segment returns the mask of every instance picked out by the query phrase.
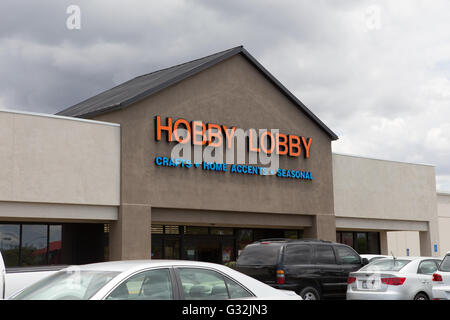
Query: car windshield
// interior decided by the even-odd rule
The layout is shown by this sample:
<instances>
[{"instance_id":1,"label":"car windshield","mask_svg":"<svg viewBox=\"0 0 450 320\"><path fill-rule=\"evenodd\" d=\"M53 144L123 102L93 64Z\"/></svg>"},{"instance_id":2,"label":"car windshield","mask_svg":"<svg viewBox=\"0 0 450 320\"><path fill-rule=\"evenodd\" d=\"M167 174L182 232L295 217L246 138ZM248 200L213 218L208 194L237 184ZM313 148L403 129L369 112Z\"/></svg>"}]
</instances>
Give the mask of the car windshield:
<instances>
[{"instance_id":1,"label":"car windshield","mask_svg":"<svg viewBox=\"0 0 450 320\"><path fill-rule=\"evenodd\" d=\"M410 260L394 259L379 259L372 262L359 270L362 271L398 271L400 270L410 262Z\"/></svg>"},{"instance_id":2,"label":"car windshield","mask_svg":"<svg viewBox=\"0 0 450 320\"><path fill-rule=\"evenodd\" d=\"M441 263L438 270L446 272L450 272L450 255L446 255L442 262Z\"/></svg>"},{"instance_id":3,"label":"car windshield","mask_svg":"<svg viewBox=\"0 0 450 320\"><path fill-rule=\"evenodd\" d=\"M43 279L25 289L19 294L12 298L14 300L88 300L99 290L120 272L103 271L81 270L78 268L68 268Z\"/></svg>"}]
</instances>

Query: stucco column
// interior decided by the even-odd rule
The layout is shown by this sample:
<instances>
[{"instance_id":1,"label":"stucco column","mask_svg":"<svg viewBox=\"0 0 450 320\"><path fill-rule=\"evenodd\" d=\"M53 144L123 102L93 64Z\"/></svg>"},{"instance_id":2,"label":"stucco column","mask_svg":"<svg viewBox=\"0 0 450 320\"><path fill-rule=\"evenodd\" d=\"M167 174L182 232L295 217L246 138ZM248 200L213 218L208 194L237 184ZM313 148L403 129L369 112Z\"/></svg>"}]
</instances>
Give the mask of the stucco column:
<instances>
[{"instance_id":1,"label":"stucco column","mask_svg":"<svg viewBox=\"0 0 450 320\"><path fill-rule=\"evenodd\" d=\"M110 236L109 240L110 260L146 259L150 259L151 255L151 207L147 205L137 205L121 204L119 211L119 217L118 221L110 225Z\"/></svg>"},{"instance_id":2,"label":"stucco column","mask_svg":"<svg viewBox=\"0 0 450 320\"><path fill-rule=\"evenodd\" d=\"M437 252L434 252L434 244L438 244L439 242L437 219L434 219L428 222L428 231L423 231L419 232L420 244L420 256L439 256L440 254L439 244Z\"/></svg>"},{"instance_id":3,"label":"stucco column","mask_svg":"<svg viewBox=\"0 0 450 320\"><path fill-rule=\"evenodd\" d=\"M388 246L387 231L381 231L379 232L380 238L380 254L385 255L390 255L390 253L388 251Z\"/></svg>"},{"instance_id":4,"label":"stucco column","mask_svg":"<svg viewBox=\"0 0 450 320\"><path fill-rule=\"evenodd\" d=\"M336 241L336 227L335 216L327 214L328 215L317 215L313 216L313 222L311 227L307 227L304 229L303 238L318 239L323 240Z\"/></svg>"}]
</instances>

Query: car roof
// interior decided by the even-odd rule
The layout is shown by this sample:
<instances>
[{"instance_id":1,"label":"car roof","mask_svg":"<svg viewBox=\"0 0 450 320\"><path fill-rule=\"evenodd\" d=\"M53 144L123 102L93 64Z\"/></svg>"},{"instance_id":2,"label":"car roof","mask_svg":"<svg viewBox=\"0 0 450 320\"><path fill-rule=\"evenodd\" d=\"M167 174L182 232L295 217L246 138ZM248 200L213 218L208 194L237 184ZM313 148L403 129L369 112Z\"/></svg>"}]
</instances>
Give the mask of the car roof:
<instances>
[{"instance_id":1,"label":"car roof","mask_svg":"<svg viewBox=\"0 0 450 320\"><path fill-rule=\"evenodd\" d=\"M132 269L139 269L156 267L179 266L199 266L215 268L224 268L225 266L213 263L203 262L198 261L180 260L172 260L157 259L153 260L128 260L114 261L104 262L75 266L71 266L68 268L80 268L81 270L98 271L104 271L121 272L128 271Z\"/></svg>"},{"instance_id":2,"label":"car roof","mask_svg":"<svg viewBox=\"0 0 450 320\"><path fill-rule=\"evenodd\" d=\"M261 244L265 244L269 243L272 244L276 244L307 243L326 244L341 245L345 246L347 245L343 244L326 240L316 239L299 239L279 238L270 238L268 239L263 239L252 242L251 245Z\"/></svg>"},{"instance_id":3,"label":"car roof","mask_svg":"<svg viewBox=\"0 0 450 320\"><path fill-rule=\"evenodd\" d=\"M427 259L436 260L441 260L441 258L439 257L418 256L417 256L396 256L395 259L400 260L411 260L409 261L418 260L429 260ZM378 261L383 260L391 260L395 258L391 256L388 256L381 259L376 260Z\"/></svg>"},{"instance_id":4,"label":"car roof","mask_svg":"<svg viewBox=\"0 0 450 320\"><path fill-rule=\"evenodd\" d=\"M361 257L389 257L388 255L372 254L360 254Z\"/></svg>"}]
</instances>

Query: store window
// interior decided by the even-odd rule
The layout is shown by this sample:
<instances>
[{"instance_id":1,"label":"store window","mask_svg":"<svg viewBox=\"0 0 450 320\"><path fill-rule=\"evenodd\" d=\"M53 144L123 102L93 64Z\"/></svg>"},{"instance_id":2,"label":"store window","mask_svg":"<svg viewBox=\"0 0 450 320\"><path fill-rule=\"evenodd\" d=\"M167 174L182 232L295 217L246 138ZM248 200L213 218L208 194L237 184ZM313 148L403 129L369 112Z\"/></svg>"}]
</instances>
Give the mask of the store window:
<instances>
[{"instance_id":1,"label":"store window","mask_svg":"<svg viewBox=\"0 0 450 320\"><path fill-rule=\"evenodd\" d=\"M361 232L341 231L337 231L336 236L337 242L345 244L350 246L356 250L360 254L380 254L380 234L377 232Z\"/></svg>"},{"instance_id":2,"label":"store window","mask_svg":"<svg viewBox=\"0 0 450 320\"><path fill-rule=\"evenodd\" d=\"M164 253L165 259L180 259L180 240L178 239L165 239L164 244Z\"/></svg>"},{"instance_id":3,"label":"store window","mask_svg":"<svg viewBox=\"0 0 450 320\"><path fill-rule=\"evenodd\" d=\"M300 235L299 237L299 231L297 230L285 230L284 233L284 238L291 239L299 239Z\"/></svg>"},{"instance_id":4,"label":"store window","mask_svg":"<svg viewBox=\"0 0 450 320\"><path fill-rule=\"evenodd\" d=\"M367 253L368 251L368 240L367 233L356 232L356 246L355 250L358 252L363 253Z\"/></svg>"},{"instance_id":5,"label":"store window","mask_svg":"<svg viewBox=\"0 0 450 320\"><path fill-rule=\"evenodd\" d=\"M164 233L167 234L172 234L177 235L175 234L180 234L179 226L167 225L165 226L164 227Z\"/></svg>"},{"instance_id":6,"label":"store window","mask_svg":"<svg viewBox=\"0 0 450 320\"><path fill-rule=\"evenodd\" d=\"M237 230L237 250L240 251L244 249L246 245L247 245L253 242L253 230L251 229L241 229Z\"/></svg>"},{"instance_id":7,"label":"store window","mask_svg":"<svg viewBox=\"0 0 450 320\"><path fill-rule=\"evenodd\" d=\"M103 245L104 257L104 261L109 261L110 259L109 237L110 229L110 224L104 224L103 227L104 228L103 233Z\"/></svg>"},{"instance_id":8,"label":"store window","mask_svg":"<svg viewBox=\"0 0 450 320\"><path fill-rule=\"evenodd\" d=\"M211 235L228 235L232 236L234 234L233 232L233 228L224 228L212 227L211 230Z\"/></svg>"},{"instance_id":9,"label":"store window","mask_svg":"<svg viewBox=\"0 0 450 320\"><path fill-rule=\"evenodd\" d=\"M380 253L380 240L379 233L377 232L368 232L368 253L372 253L376 254Z\"/></svg>"},{"instance_id":10,"label":"store window","mask_svg":"<svg viewBox=\"0 0 450 320\"><path fill-rule=\"evenodd\" d=\"M163 257L162 250L162 239L158 239L154 237L153 236L151 243L151 248L152 246L151 253L151 258L154 259L162 259Z\"/></svg>"},{"instance_id":11,"label":"store window","mask_svg":"<svg viewBox=\"0 0 450 320\"><path fill-rule=\"evenodd\" d=\"M207 227L188 226L187 226L185 226L184 229L184 233L190 235L208 235L209 233L209 228Z\"/></svg>"},{"instance_id":12,"label":"store window","mask_svg":"<svg viewBox=\"0 0 450 320\"><path fill-rule=\"evenodd\" d=\"M152 225L151 228L151 234L164 234L164 226L162 225Z\"/></svg>"},{"instance_id":13,"label":"store window","mask_svg":"<svg viewBox=\"0 0 450 320\"><path fill-rule=\"evenodd\" d=\"M246 228L216 227L164 225L152 224L151 229L152 238L151 241L151 257L154 259L181 259L221 263L229 266L233 266L240 252L249 244L257 240L269 238L284 238L297 239L302 237L302 230L290 229L292 230L278 229Z\"/></svg>"},{"instance_id":14,"label":"store window","mask_svg":"<svg viewBox=\"0 0 450 320\"><path fill-rule=\"evenodd\" d=\"M5 223L0 225L0 249L5 262L6 267L29 266L34 266L54 264L61 264L62 236L62 225L34 224L11 224Z\"/></svg>"},{"instance_id":15,"label":"store window","mask_svg":"<svg viewBox=\"0 0 450 320\"><path fill-rule=\"evenodd\" d=\"M19 266L20 239L20 224L0 224L0 250L2 254L6 267L10 267Z\"/></svg>"},{"instance_id":16,"label":"store window","mask_svg":"<svg viewBox=\"0 0 450 320\"><path fill-rule=\"evenodd\" d=\"M48 256L48 264L61 264L62 242L62 226L60 225L50 225L49 228L49 233Z\"/></svg>"},{"instance_id":17,"label":"store window","mask_svg":"<svg viewBox=\"0 0 450 320\"><path fill-rule=\"evenodd\" d=\"M232 239L225 239L221 242L222 250L222 263L224 264L228 264L233 259L234 255L234 244Z\"/></svg>"},{"instance_id":18,"label":"store window","mask_svg":"<svg viewBox=\"0 0 450 320\"><path fill-rule=\"evenodd\" d=\"M20 260L22 266L31 266L42 265L46 264L47 253L48 229L47 225L22 225L21 244L21 255Z\"/></svg>"},{"instance_id":19,"label":"store window","mask_svg":"<svg viewBox=\"0 0 450 320\"><path fill-rule=\"evenodd\" d=\"M352 247L354 247L353 237L353 233L351 232L342 232L341 236L342 238L342 243Z\"/></svg>"}]
</instances>

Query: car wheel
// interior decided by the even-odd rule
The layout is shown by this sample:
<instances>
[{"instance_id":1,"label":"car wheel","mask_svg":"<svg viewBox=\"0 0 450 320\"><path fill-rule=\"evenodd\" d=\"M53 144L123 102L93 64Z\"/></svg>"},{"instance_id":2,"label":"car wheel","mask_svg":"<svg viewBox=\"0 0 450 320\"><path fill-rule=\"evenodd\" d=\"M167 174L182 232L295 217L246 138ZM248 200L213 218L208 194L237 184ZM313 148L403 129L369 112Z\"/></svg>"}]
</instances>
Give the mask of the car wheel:
<instances>
[{"instance_id":1,"label":"car wheel","mask_svg":"<svg viewBox=\"0 0 450 320\"><path fill-rule=\"evenodd\" d=\"M320 300L320 295L317 289L313 287L306 287L302 289L299 294L302 298L304 300Z\"/></svg>"},{"instance_id":2,"label":"car wheel","mask_svg":"<svg viewBox=\"0 0 450 320\"><path fill-rule=\"evenodd\" d=\"M422 293L418 293L414 298L414 300L429 300L429 298L426 294Z\"/></svg>"}]
</instances>

